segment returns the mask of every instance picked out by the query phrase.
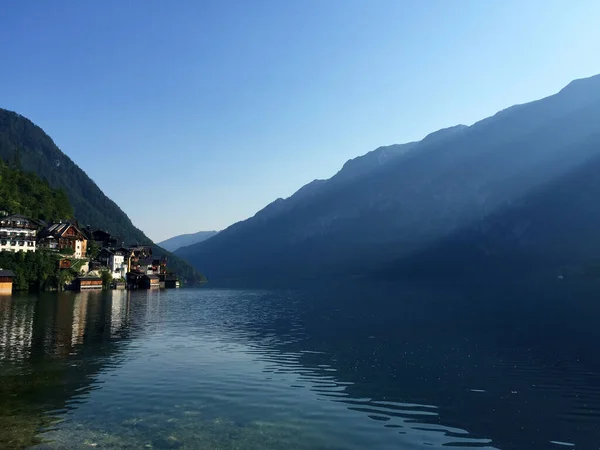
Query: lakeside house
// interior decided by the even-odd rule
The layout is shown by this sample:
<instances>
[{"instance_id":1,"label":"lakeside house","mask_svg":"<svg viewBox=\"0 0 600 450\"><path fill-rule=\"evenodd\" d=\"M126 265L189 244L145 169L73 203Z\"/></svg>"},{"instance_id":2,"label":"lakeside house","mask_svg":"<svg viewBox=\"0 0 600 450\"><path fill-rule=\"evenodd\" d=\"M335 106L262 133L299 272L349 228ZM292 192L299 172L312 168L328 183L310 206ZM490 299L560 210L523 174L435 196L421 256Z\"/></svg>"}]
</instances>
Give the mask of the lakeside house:
<instances>
[{"instance_id":1,"label":"lakeside house","mask_svg":"<svg viewBox=\"0 0 600 450\"><path fill-rule=\"evenodd\" d=\"M94 230L93 232L89 226L85 229L85 234L88 240L93 240L97 243L100 248L115 248L122 244L118 238L103 230Z\"/></svg>"},{"instance_id":2,"label":"lakeside house","mask_svg":"<svg viewBox=\"0 0 600 450\"><path fill-rule=\"evenodd\" d=\"M146 289L158 287L167 287L164 283L164 278L167 273L167 262L166 258L159 258L151 256L151 248L143 249L139 247L132 249L132 257L129 266L130 270L127 274L127 283L132 288L139 288ZM133 252L137 252L139 256L135 256ZM139 257L143 255L148 255L144 257Z\"/></svg>"},{"instance_id":3,"label":"lakeside house","mask_svg":"<svg viewBox=\"0 0 600 450\"><path fill-rule=\"evenodd\" d=\"M159 258L152 255L152 246L135 244L130 246L118 245L120 239L103 230L92 230L89 226L84 229L79 228L78 222L74 219L48 224L20 215L6 215L0 218L0 252L6 251L15 253L21 251L35 252L37 250L56 252L60 257L57 263L59 271L70 271L71 274L64 279L69 280L73 275L78 276L71 283L70 288L77 290L102 289L103 285L100 273L108 272L112 279L111 287L116 288L125 288L148 289L160 287L179 288L179 281L176 275L167 271L167 258ZM14 273L5 270L1 287L4 292L12 292ZM91 257L88 253L89 242L96 242L99 252L94 251Z\"/></svg>"},{"instance_id":4,"label":"lakeside house","mask_svg":"<svg viewBox=\"0 0 600 450\"><path fill-rule=\"evenodd\" d=\"M51 225L40 232L40 246L50 249L54 248L60 251L68 248L72 249L74 258L82 258L86 256L87 250L87 239L80 229L74 223L68 222L63 222Z\"/></svg>"},{"instance_id":5,"label":"lakeside house","mask_svg":"<svg viewBox=\"0 0 600 450\"><path fill-rule=\"evenodd\" d=\"M13 280L15 276L14 272L7 270L0 269L0 295L6 295L6 294L10 295L12 292Z\"/></svg>"},{"instance_id":6,"label":"lakeside house","mask_svg":"<svg viewBox=\"0 0 600 450\"><path fill-rule=\"evenodd\" d=\"M89 275L85 276L79 277L73 281L72 285L74 290L78 291L97 290L102 290L103 288L102 278L98 276L94 275Z\"/></svg>"},{"instance_id":7,"label":"lakeside house","mask_svg":"<svg viewBox=\"0 0 600 450\"><path fill-rule=\"evenodd\" d=\"M159 276L155 275L142 275L141 280L141 285L138 287L145 289L152 289L159 288L160 286L160 281Z\"/></svg>"},{"instance_id":8,"label":"lakeside house","mask_svg":"<svg viewBox=\"0 0 600 450\"><path fill-rule=\"evenodd\" d=\"M0 251L8 251L15 252L22 251L26 252L36 252L37 234L37 230L43 225L39 222L24 216L15 214L0 218Z\"/></svg>"},{"instance_id":9,"label":"lakeside house","mask_svg":"<svg viewBox=\"0 0 600 450\"><path fill-rule=\"evenodd\" d=\"M172 274L171 274L166 275L160 278L164 279L164 287L167 288L179 288L180 286L180 282L178 278L174 275Z\"/></svg>"},{"instance_id":10,"label":"lakeside house","mask_svg":"<svg viewBox=\"0 0 600 450\"><path fill-rule=\"evenodd\" d=\"M146 258L140 259L133 265L131 270L134 271L134 270L141 273L159 275L166 271L166 260L154 257L148 257Z\"/></svg>"},{"instance_id":11,"label":"lakeside house","mask_svg":"<svg viewBox=\"0 0 600 450\"><path fill-rule=\"evenodd\" d=\"M128 249L124 248L101 248L97 259L103 267L107 267L113 279L118 279L125 278L126 274L129 270L129 257L130 253Z\"/></svg>"}]
</instances>

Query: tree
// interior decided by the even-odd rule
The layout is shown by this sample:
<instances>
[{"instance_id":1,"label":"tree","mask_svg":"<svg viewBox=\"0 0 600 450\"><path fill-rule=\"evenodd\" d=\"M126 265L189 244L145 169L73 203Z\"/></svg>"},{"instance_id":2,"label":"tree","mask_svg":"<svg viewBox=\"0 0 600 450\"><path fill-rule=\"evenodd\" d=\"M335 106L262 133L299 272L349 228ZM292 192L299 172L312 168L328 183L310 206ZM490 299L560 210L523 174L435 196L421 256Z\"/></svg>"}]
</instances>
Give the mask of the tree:
<instances>
[{"instance_id":1,"label":"tree","mask_svg":"<svg viewBox=\"0 0 600 450\"><path fill-rule=\"evenodd\" d=\"M32 291L51 290L61 286L60 281L61 272L58 264L59 256L53 253L40 250L36 252L0 252L0 267L11 270L15 273L15 278L13 281L13 289L16 291Z\"/></svg>"},{"instance_id":2,"label":"tree","mask_svg":"<svg viewBox=\"0 0 600 450\"><path fill-rule=\"evenodd\" d=\"M61 271L60 269L57 278L57 286L59 290L63 290L66 284L71 283L76 276L76 274L70 269L62 269Z\"/></svg>"},{"instance_id":3,"label":"tree","mask_svg":"<svg viewBox=\"0 0 600 450\"><path fill-rule=\"evenodd\" d=\"M73 255L75 252L75 250L71 247L64 247L60 249L60 253L64 255L69 256Z\"/></svg>"},{"instance_id":4,"label":"tree","mask_svg":"<svg viewBox=\"0 0 600 450\"><path fill-rule=\"evenodd\" d=\"M21 155L21 151L19 147L15 147L14 151L10 164L12 168L19 171L22 170Z\"/></svg>"},{"instance_id":5,"label":"tree","mask_svg":"<svg viewBox=\"0 0 600 450\"><path fill-rule=\"evenodd\" d=\"M100 247L98 243L94 240L88 240L87 243L87 256L92 260L96 259L100 251Z\"/></svg>"},{"instance_id":6,"label":"tree","mask_svg":"<svg viewBox=\"0 0 600 450\"><path fill-rule=\"evenodd\" d=\"M103 289L106 289L110 288L110 285L112 281L112 276L110 272L106 270L102 270L101 274Z\"/></svg>"},{"instance_id":7,"label":"tree","mask_svg":"<svg viewBox=\"0 0 600 450\"><path fill-rule=\"evenodd\" d=\"M48 221L55 221L61 219L73 217L72 208L64 189L53 189L43 180L32 173L24 172L8 165L0 159L0 211L5 211L12 214L22 214L35 219L40 219Z\"/></svg>"}]
</instances>

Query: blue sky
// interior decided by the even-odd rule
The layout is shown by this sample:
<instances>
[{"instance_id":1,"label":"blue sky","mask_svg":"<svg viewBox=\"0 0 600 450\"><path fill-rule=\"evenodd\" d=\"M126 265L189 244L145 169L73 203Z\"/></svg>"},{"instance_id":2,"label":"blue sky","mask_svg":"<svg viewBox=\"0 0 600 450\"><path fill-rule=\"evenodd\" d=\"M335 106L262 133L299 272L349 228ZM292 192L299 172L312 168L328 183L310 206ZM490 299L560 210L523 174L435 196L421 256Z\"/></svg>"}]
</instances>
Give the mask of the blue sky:
<instances>
[{"instance_id":1,"label":"blue sky","mask_svg":"<svg viewBox=\"0 0 600 450\"><path fill-rule=\"evenodd\" d=\"M287 197L312 179L331 177L347 160L380 146L418 139L437 129L459 123L470 124L508 106L550 95L574 79L600 73L600 1L508 0L490 2L481 0L297 0L179 1L147 0L87 2L37 2L26 0L4 3L0 17L0 107L16 111L36 122L152 239L159 240L181 233L223 228L248 217L278 197ZM154 196L159 207L151 209L130 194L132 167L140 168L139 194Z\"/></svg>"}]
</instances>

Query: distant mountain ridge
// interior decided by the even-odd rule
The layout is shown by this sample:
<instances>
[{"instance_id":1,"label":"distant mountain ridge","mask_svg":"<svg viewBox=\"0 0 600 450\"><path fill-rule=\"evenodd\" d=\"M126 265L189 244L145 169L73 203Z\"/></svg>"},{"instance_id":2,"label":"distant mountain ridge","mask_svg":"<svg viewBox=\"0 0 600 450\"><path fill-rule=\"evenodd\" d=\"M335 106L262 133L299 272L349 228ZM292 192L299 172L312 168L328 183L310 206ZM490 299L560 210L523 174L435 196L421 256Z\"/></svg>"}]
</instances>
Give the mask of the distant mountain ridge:
<instances>
[{"instance_id":1,"label":"distant mountain ridge","mask_svg":"<svg viewBox=\"0 0 600 450\"><path fill-rule=\"evenodd\" d=\"M17 157L23 170L32 172L48 182L51 187L65 190L73 207L75 216L83 226L88 225L105 230L114 235L118 236L128 244L140 244L149 245L153 242L140 230L134 226L128 216L110 199L104 194L94 181L90 179L84 171L59 149L50 137L39 127L23 116L11 111L0 109L0 158L7 162ZM184 261L159 247L154 245L155 255L169 257L169 266L184 278L192 281L200 278L200 274Z\"/></svg>"},{"instance_id":2,"label":"distant mountain ridge","mask_svg":"<svg viewBox=\"0 0 600 450\"><path fill-rule=\"evenodd\" d=\"M171 252L174 252L179 249L183 247L195 244L203 241L213 236L219 232L216 231L198 231L200 232L179 235L169 238L156 244L160 246Z\"/></svg>"},{"instance_id":3,"label":"distant mountain ridge","mask_svg":"<svg viewBox=\"0 0 600 450\"><path fill-rule=\"evenodd\" d=\"M429 263L435 265L440 254L432 250L452 241L455 254L468 259L463 248L485 242L495 246L499 222L507 221L503 229L515 228L524 213L518 206L536 192L538 199L545 198L544 206L536 206L539 216L550 213L549 195L558 179L574 180L571 175L583 169L600 154L600 138L597 133L600 120L600 75L572 82L558 93L544 99L508 108L469 127L459 126L435 132L418 142L383 147L350 161L331 179L311 182L287 199L278 199L248 219L233 225L207 241L181 249L178 253L214 279L233 281L261 277L265 280L305 277L357 276L384 271L389 275L405 269L412 259L430 255ZM513 258L522 253L523 259L536 253L522 242L504 237ZM592 252L573 240L569 261L590 259ZM536 246L548 245L547 257L551 252L552 240L561 237L550 223ZM560 254L552 256L554 265L560 265ZM572 183L567 189L578 192ZM533 233L540 223L528 231ZM593 248L600 256L600 248Z\"/></svg>"}]
</instances>

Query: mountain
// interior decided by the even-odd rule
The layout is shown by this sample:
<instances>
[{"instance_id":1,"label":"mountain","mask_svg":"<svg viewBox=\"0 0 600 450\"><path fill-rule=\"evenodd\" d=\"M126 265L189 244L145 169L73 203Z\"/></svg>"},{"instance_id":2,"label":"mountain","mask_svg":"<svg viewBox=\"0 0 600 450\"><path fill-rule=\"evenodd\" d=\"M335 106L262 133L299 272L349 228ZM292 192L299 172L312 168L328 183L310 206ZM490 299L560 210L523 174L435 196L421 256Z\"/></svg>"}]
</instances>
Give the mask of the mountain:
<instances>
[{"instance_id":1,"label":"mountain","mask_svg":"<svg viewBox=\"0 0 600 450\"><path fill-rule=\"evenodd\" d=\"M542 257L553 248L553 267L579 260L582 264L600 251L594 239L586 249L583 240L562 258L556 239L569 230L575 233L574 224L545 223L541 218L551 218L559 208L556 203L566 189L579 200L569 205L574 215L582 220L590 209L596 208L589 200L600 193L590 180L591 193L578 192L587 185L574 183L580 171L587 170L600 154L600 75L573 82L552 96L526 104L513 106L470 126L459 126L433 133L419 142L383 147L350 161L331 179L313 181L287 199L278 199L249 219L233 225L207 241L181 249L177 252L213 279L233 282L250 279L266 281L338 276L362 276L375 273L400 276L413 261L456 268L456 258L467 258L471 248L503 248L504 255L542 265L550 265ZM530 240L511 238L511 233L517 233L525 226ZM481 254L493 261L502 261L497 252L485 250ZM474 268L466 263L463 272ZM591 226L600 227L600 223L592 221ZM545 246L549 247L547 252L539 252Z\"/></svg>"},{"instance_id":2,"label":"mountain","mask_svg":"<svg viewBox=\"0 0 600 450\"><path fill-rule=\"evenodd\" d=\"M178 235L162 241L157 244L163 248L171 252L174 252L182 247L192 245L203 241L217 234L217 231L200 231L196 233Z\"/></svg>"},{"instance_id":3,"label":"mountain","mask_svg":"<svg viewBox=\"0 0 600 450\"><path fill-rule=\"evenodd\" d=\"M600 131L581 144L582 149L596 154L563 174L537 187L527 194L495 212L429 244L426 248L400 258L382 267L377 275L386 278L455 278L465 275L478 278L495 277L499 274L517 277L525 275L552 277L559 275L592 275L597 277L600 272L600 206L597 201L600 191Z\"/></svg>"},{"instance_id":4,"label":"mountain","mask_svg":"<svg viewBox=\"0 0 600 450\"><path fill-rule=\"evenodd\" d=\"M52 188L66 191L73 209L74 215L82 225L90 225L107 231L119 237L128 244L136 243L149 245L153 242L140 230L134 226L128 216L111 200L101 190L68 156L63 153L43 130L24 117L14 112L0 109L0 158L7 162L12 161L27 172L32 172L48 182ZM186 262L155 245L152 252L159 256L168 256L168 266L183 278L192 282L201 278L200 274Z\"/></svg>"}]
</instances>

